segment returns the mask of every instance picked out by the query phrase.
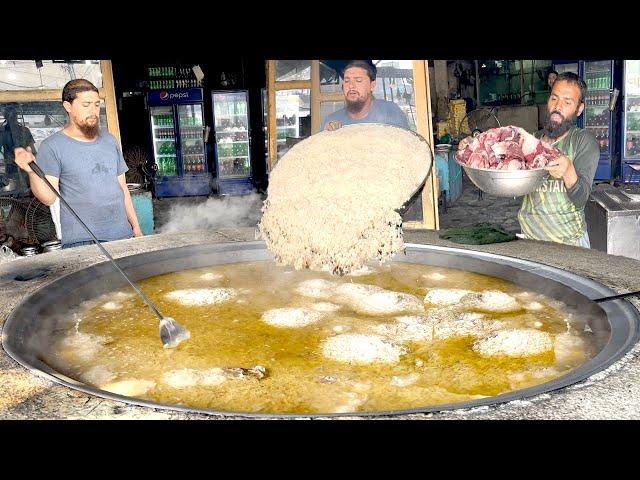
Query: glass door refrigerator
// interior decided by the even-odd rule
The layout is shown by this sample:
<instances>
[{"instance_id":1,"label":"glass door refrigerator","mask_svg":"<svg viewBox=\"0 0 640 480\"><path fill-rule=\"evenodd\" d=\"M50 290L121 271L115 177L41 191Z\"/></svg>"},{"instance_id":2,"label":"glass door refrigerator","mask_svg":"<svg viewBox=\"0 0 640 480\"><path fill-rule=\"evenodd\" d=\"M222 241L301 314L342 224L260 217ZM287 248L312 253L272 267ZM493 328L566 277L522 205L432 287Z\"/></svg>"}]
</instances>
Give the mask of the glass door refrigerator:
<instances>
[{"instance_id":1,"label":"glass door refrigerator","mask_svg":"<svg viewBox=\"0 0 640 480\"><path fill-rule=\"evenodd\" d=\"M253 191L250 147L250 135L248 105L248 90L227 90L225 91L212 91L213 115L216 144L216 165L218 189L218 193L222 195L240 195L247 194Z\"/></svg>"},{"instance_id":2,"label":"glass door refrigerator","mask_svg":"<svg viewBox=\"0 0 640 480\"><path fill-rule=\"evenodd\" d=\"M612 60L586 61L581 61L582 78L587 86L585 109L583 113L583 127L589 130L595 135L600 147L600 159L595 175L595 180L611 180L618 176L619 170L619 151L617 137L619 135L618 108L616 108L618 94L620 90L618 69L616 63Z\"/></svg>"},{"instance_id":3,"label":"glass door refrigerator","mask_svg":"<svg viewBox=\"0 0 640 480\"><path fill-rule=\"evenodd\" d=\"M623 68L624 72L623 93L622 103L623 107L622 127L623 133L621 136L622 140L621 149L622 165L620 177L621 181L625 183L640 183L640 60L625 60Z\"/></svg>"},{"instance_id":4,"label":"glass door refrigerator","mask_svg":"<svg viewBox=\"0 0 640 480\"><path fill-rule=\"evenodd\" d=\"M210 176L207 165L203 116L203 90L198 88L157 90L148 92L147 100L149 106L154 158L157 168L155 179L155 193L157 197L209 195L211 191Z\"/></svg>"}]
</instances>

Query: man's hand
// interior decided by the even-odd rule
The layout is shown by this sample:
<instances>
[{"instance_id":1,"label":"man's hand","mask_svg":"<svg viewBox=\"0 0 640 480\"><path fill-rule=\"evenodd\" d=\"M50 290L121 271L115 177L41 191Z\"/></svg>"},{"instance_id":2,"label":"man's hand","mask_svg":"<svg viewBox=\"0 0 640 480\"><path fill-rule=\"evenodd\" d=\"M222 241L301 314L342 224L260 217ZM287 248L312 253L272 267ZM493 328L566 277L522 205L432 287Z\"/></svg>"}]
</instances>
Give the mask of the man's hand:
<instances>
[{"instance_id":1,"label":"man's hand","mask_svg":"<svg viewBox=\"0 0 640 480\"><path fill-rule=\"evenodd\" d=\"M14 148L15 162L22 170L28 173L33 172L33 171L28 164L35 161L35 157L32 152L31 147L26 147L26 149L21 147Z\"/></svg>"},{"instance_id":2,"label":"man's hand","mask_svg":"<svg viewBox=\"0 0 640 480\"><path fill-rule=\"evenodd\" d=\"M343 125L343 123L339 121L329 121L325 127L325 130L329 131L333 131L338 129L342 127Z\"/></svg>"},{"instance_id":3,"label":"man's hand","mask_svg":"<svg viewBox=\"0 0 640 480\"><path fill-rule=\"evenodd\" d=\"M573 165L569 158L565 156L559 156L548 163L544 168L555 178L563 178L568 172L570 168L573 168Z\"/></svg>"},{"instance_id":4,"label":"man's hand","mask_svg":"<svg viewBox=\"0 0 640 480\"><path fill-rule=\"evenodd\" d=\"M566 188L570 188L574 186L578 180L577 173L573 164L567 156L560 156L553 160L546 166L544 168L555 178L562 179Z\"/></svg>"},{"instance_id":5,"label":"man's hand","mask_svg":"<svg viewBox=\"0 0 640 480\"><path fill-rule=\"evenodd\" d=\"M134 237L139 237L144 236L144 235L139 226L134 228L133 229Z\"/></svg>"}]
</instances>

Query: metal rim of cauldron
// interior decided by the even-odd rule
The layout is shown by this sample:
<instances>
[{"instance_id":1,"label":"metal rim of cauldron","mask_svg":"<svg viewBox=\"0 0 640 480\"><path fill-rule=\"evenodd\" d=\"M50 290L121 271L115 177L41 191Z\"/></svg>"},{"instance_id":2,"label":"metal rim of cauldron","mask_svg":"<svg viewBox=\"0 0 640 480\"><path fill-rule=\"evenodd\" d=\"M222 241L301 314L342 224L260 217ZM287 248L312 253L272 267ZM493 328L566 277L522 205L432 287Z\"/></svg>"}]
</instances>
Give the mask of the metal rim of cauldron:
<instances>
[{"instance_id":1,"label":"metal rim of cauldron","mask_svg":"<svg viewBox=\"0 0 640 480\"><path fill-rule=\"evenodd\" d=\"M372 417L393 416L467 409L499 404L531 397L563 388L583 380L608 367L624 356L640 338L640 313L629 301L619 300L597 304L589 299L615 294L613 290L597 282L554 267L517 258L470 250L419 244L407 244L407 255L396 257L394 261L416 263L414 256L424 254L431 262L425 264L462 269L508 279L517 283L535 278L540 279L543 289L560 290L572 300L581 300L585 312L601 315L611 329L608 340L597 355L581 366L558 378L535 386L477 400L435 405L408 409L371 412L327 413L260 413L225 411L158 403L115 394L81 383L54 370L40 360L25 347L25 338L20 335L38 315L34 313L38 308L47 311L54 300L62 297L51 294L58 289L67 296L73 285L90 290L99 284L106 284L105 277L110 277L116 281L102 291L93 292L93 296L125 286L117 283L120 278L109 263L104 262L61 277L42 287L23 299L6 320L3 330L2 346L11 357L26 368L59 384L107 399L150 408L231 417L264 418ZM155 251L119 258L117 263L136 280L166 272L246 261L268 260L273 258L262 241L196 245ZM181 268L175 269L175 262L182 262ZM87 298L79 296L74 304ZM440 254L448 262L440 263ZM216 257L223 257L224 261L218 261Z\"/></svg>"}]
</instances>

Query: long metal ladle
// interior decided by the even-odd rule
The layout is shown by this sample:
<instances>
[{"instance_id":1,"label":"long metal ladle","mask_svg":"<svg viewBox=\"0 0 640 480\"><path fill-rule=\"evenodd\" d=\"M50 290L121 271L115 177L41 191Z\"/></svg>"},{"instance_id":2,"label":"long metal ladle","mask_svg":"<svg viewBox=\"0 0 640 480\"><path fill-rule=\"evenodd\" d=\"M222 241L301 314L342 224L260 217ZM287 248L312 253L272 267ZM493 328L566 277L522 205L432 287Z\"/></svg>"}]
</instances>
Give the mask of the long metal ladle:
<instances>
[{"instance_id":1,"label":"long metal ladle","mask_svg":"<svg viewBox=\"0 0 640 480\"><path fill-rule=\"evenodd\" d=\"M171 348L175 347L181 342L190 338L190 332L172 318L163 316L151 301L129 277L123 271L93 233L46 178L45 174L35 162L31 162L29 165L34 172L41 178L60 200L60 201L69 211L91 236L94 242L108 259L114 267L126 280L136 292L158 317L160 321L159 327L161 340L165 348Z\"/></svg>"},{"instance_id":2,"label":"long metal ladle","mask_svg":"<svg viewBox=\"0 0 640 480\"><path fill-rule=\"evenodd\" d=\"M631 296L640 295L640 291L635 291L633 292L629 292L612 296L604 297L591 300L597 303L599 303L607 301L612 300L623 298Z\"/></svg>"}]
</instances>

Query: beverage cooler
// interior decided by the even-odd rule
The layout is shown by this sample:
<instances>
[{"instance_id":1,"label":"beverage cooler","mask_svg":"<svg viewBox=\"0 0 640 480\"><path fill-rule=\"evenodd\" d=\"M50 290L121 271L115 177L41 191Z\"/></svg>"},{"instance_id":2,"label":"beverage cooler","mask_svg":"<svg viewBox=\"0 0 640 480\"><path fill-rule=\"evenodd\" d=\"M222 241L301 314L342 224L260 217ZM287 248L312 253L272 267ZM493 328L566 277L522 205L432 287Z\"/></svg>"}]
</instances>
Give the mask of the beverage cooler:
<instances>
[{"instance_id":1,"label":"beverage cooler","mask_svg":"<svg viewBox=\"0 0 640 480\"><path fill-rule=\"evenodd\" d=\"M157 168L155 179L155 193L157 197L210 195L210 174L208 170L205 144L206 140L203 119L203 91L200 87L187 89L168 89L148 92L147 97L150 114L154 158Z\"/></svg>"},{"instance_id":2,"label":"beverage cooler","mask_svg":"<svg viewBox=\"0 0 640 480\"><path fill-rule=\"evenodd\" d=\"M640 183L640 60L624 60L624 74L622 108L623 114L622 123L623 129L621 149L622 155L622 165L620 177L621 181L625 183Z\"/></svg>"},{"instance_id":3,"label":"beverage cooler","mask_svg":"<svg viewBox=\"0 0 640 480\"><path fill-rule=\"evenodd\" d=\"M617 177L619 173L619 150L618 137L620 133L619 124L619 113L618 100L620 89L620 73L616 63L612 60L590 61L581 61L581 75L587 86L586 105L582 116L584 117L583 126L594 134L600 146L600 159L595 175L595 180L611 180Z\"/></svg>"},{"instance_id":4,"label":"beverage cooler","mask_svg":"<svg viewBox=\"0 0 640 480\"><path fill-rule=\"evenodd\" d=\"M241 195L253 192L248 103L248 91L244 90L212 91L213 115L216 144L216 165L218 189L218 193L222 195Z\"/></svg>"}]
</instances>

